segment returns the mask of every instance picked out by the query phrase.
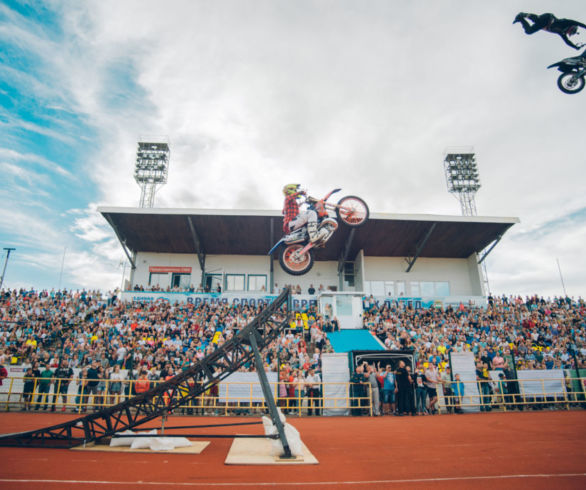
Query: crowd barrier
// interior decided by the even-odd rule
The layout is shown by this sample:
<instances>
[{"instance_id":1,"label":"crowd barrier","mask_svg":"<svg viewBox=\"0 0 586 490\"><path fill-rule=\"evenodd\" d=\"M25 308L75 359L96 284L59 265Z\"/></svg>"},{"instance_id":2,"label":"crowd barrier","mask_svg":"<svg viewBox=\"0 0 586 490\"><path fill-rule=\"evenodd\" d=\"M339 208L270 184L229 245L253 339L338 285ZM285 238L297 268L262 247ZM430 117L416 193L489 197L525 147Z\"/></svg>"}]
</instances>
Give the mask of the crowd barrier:
<instances>
[{"instance_id":1,"label":"crowd barrier","mask_svg":"<svg viewBox=\"0 0 586 490\"><path fill-rule=\"evenodd\" d=\"M453 383L446 389L442 387L441 407L448 412L471 411L481 411L522 409L563 408L567 409L575 405L583 406L586 399L586 389L583 378L566 377L562 378L506 379L495 381L489 380L461 382L463 394L458 394ZM472 394L466 394L473 391L471 384L476 386L479 392Z\"/></svg>"},{"instance_id":2,"label":"crowd barrier","mask_svg":"<svg viewBox=\"0 0 586 490\"><path fill-rule=\"evenodd\" d=\"M512 379L493 381L462 382L462 395L452 391L453 384L438 387L438 407L441 412L482 411L497 410L506 411L515 409L548 407L566 409L576 406L585 407L586 393L583 378L566 377L558 380L560 389L550 390L552 378L531 380L531 390L527 390L527 380ZM54 379L49 384L42 378L11 377L6 379L0 395L0 410L39 410L84 412L91 411L114 405L144 390L145 384L139 380L110 381L73 378L69 379ZM281 383L271 383L277 404L285 413L299 415L371 415L375 412L371 387L369 383L316 383L312 389L305 388L304 383ZM257 415L267 410L263 397L258 395L258 383L224 382L221 391L215 386L179 409L180 413L191 415ZM342 390L335 390L342 396L324 397L326 385L344 385ZM475 382L479 394L467 395ZM164 381L149 381L148 389ZM172 398L173 392L169 391L168 396Z\"/></svg>"},{"instance_id":3,"label":"crowd barrier","mask_svg":"<svg viewBox=\"0 0 586 490\"><path fill-rule=\"evenodd\" d=\"M0 397L0 410L28 410L88 412L117 404L141 392L144 384L139 380L128 380L120 381L84 379L80 384L79 378L55 378L48 384L41 378L10 377L6 379ZM243 415L265 413L267 408L263 397L258 395L259 383L222 382L222 393L217 385L179 409L183 414L206 415ZM276 402L280 408L290 414L307 415L320 415L325 404L340 409L349 409L355 404L360 404L363 409L371 411L369 396L355 397L346 396L325 398L321 395L323 391L323 382L313 390L297 389L295 396L279 396L277 383L271 383ZM152 388L164 381L152 379L147 387ZM169 390L169 397L174 395ZM347 385L349 383L334 383ZM111 386L117 386L114 391ZM94 381L97 385L91 386Z\"/></svg>"}]
</instances>

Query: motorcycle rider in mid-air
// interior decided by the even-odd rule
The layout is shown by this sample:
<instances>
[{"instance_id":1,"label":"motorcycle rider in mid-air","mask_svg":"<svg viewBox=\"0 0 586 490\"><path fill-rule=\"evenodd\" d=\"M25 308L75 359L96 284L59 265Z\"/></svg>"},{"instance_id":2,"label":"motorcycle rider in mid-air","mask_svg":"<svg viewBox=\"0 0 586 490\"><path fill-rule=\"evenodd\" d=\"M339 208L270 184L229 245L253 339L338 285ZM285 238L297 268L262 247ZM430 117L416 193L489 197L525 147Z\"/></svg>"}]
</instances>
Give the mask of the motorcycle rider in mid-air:
<instances>
[{"instance_id":1,"label":"motorcycle rider in mid-air","mask_svg":"<svg viewBox=\"0 0 586 490\"><path fill-rule=\"evenodd\" d=\"M578 33L578 27L586 29L586 25L570 19L557 19L552 13L546 13L539 15L520 12L515 18L513 23L521 23L526 34L530 35L541 30L557 34L561 37L567 45L579 50L584 44L576 45L568 38ZM527 19L533 23L531 25Z\"/></svg>"},{"instance_id":2,"label":"motorcycle rider in mid-air","mask_svg":"<svg viewBox=\"0 0 586 490\"><path fill-rule=\"evenodd\" d=\"M283 231L287 234L298 229L307 224L307 229L309 236L310 242L316 242L323 236L318 229L318 219L317 212L310 208L301 212L297 201L298 197L306 195L305 191L301 190L299 184L288 184L283 187L283 193L285 197L283 212ZM325 230L323 230L326 235L327 233Z\"/></svg>"}]
</instances>

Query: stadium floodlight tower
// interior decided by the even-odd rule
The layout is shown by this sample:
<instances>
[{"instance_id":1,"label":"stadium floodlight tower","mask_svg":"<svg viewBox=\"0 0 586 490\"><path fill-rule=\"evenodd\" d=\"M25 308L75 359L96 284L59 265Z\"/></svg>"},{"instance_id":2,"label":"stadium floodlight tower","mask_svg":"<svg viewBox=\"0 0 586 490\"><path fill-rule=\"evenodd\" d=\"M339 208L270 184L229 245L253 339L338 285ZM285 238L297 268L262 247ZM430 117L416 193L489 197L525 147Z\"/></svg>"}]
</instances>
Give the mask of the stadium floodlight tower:
<instances>
[{"instance_id":1,"label":"stadium floodlight tower","mask_svg":"<svg viewBox=\"0 0 586 490\"><path fill-rule=\"evenodd\" d=\"M134 178L141 188L139 208L150 208L154 207L155 194L158 188L167 182L170 150L167 143L138 142L138 146Z\"/></svg>"},{"instance_id":2,"label":"stadium floodlight tower","mask_svg":"<svg viewBox=\"0 0 586 490\"><path fill-rule=\"evenodd\" d=\"M460 203L463 216L477 216L475 198L475 194L481 188L474 149L470 147L464 147L462 148L448 148L445 153L444 166L448 190L450 193L455 194Z\"/></svg>"}]
</instances>

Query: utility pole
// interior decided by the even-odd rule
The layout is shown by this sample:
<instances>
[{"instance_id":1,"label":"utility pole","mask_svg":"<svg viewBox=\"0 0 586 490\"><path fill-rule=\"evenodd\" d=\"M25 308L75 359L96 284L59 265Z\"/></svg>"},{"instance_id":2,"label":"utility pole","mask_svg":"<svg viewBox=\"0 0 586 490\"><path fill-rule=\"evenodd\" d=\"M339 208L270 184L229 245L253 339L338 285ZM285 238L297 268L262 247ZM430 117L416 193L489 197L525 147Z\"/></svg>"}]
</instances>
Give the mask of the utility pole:
<instances>
[{"instance_id":1,"label":"utility pole","mask_svg":"<svg viewBox=\"0 0 586 490\"><path fill-rule=\"evenodd\" d=\"M119 266L122 267L122 277L121 282L120 293L121 293L125 290L124 285L125 274L126 266L127 261L124 259L120 261Z\"/></svg>"},{"instance_id":2,"label":"utility pole","mask_svg":"<svg viewBox=\"0 0 586 490\"><path fill-rule=\"evenodd\" d=\"M66 247L64 247L64 251L63 253L61 266L58 284L58 290L61 290L61 285L63 273L64 266L65 260L66 251Z\"/></svg>"},{"instance_id":3,"label":"utility pole","mask_svg":"<svg viewBox=\"0 0 586 490\"><path fill-rule=\"evenodd\" d=\"M4 248L7 252L5 261L3 269L2 275L0 278L0 291L2 288L3 284L7 265L11 252L15 250L15 248L7 247Z\"/></svg>"},{"instance_id":4,"label":"utility pole","mask_svg":"<svg viewBox=\"0 0 586 490\"><path fill-rule=\"evenodd\" d=\"M564 297L567 297L567 294L563 277L562 272L558 258L556 258L557 265L561 281L562 287L564 293Z\"/></svg>"}]
</instances>

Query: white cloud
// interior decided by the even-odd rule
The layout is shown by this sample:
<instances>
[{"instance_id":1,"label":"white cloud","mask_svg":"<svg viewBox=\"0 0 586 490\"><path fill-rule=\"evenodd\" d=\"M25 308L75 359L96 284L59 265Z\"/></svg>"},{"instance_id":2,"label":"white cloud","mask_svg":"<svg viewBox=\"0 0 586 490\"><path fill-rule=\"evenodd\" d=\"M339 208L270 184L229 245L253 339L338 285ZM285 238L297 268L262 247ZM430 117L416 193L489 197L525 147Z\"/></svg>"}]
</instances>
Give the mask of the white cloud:
<instances>
[{"instance_id":1,"label":"white cloud","mask_svg":"<svg viewBox=\"0 0 586 490\"><path fill-rule=\"evenodd\" d=\"M58 164L47 159L40 155L29 153L23 153L7 148L0 148L0 159L17 162L31 162L37 164L41 167L66 177L73 178L73 175L67 170Z\"/></svg>"},{"instance_id":2,"label":"white cloud","mask_svg":"<svg viewBox=\"0 0 586 490\"><path fill-rule=\"evenodd\" d=\"M577 108L581 97L561 94L555 86L556 75L545 66L569 54L562 41L545 32L527 37L517 25L510 24L516 12L527 8L523 2L358 2L272 1L173 2L173 8L157 1L66 2L58 4L64 19L62 40L35 31L27 20L13 16L15 26L4 32L45 61L50 80L40 85L22 78L28 85L55 105L79 114L98 137L82 171L96 183L99 204L135 206L140 192L132 177L137 138L142 134L167 134L171 144L170 182L156 195L159 206L225 208L234 207L279 208L283 182L301 182L319 196L334 186L365 197L373 211L459 214L458 202L446 191L442 162L446 146L474 145L483 186L476 199L480 215L518 216L522 219L488 257L491 282L501 290L552 291L559 286L551 272L551 254L572 265L567 277L567 289L584 295L585 263L575 254L586 225L583 221L560 229L556 239L528 237L527 233L584 206L583 116ZM74 222L72 233L93 246L104 241L113 247L106 255L96 252L106 265L112 263L116 242L91 204ZM581 0L564 2L564 17L579 18L584 9ZM546 12L549 2L535 1L531 8ZM105 273L95 281L110 280Z\"/></svg>"}]
</instances>

